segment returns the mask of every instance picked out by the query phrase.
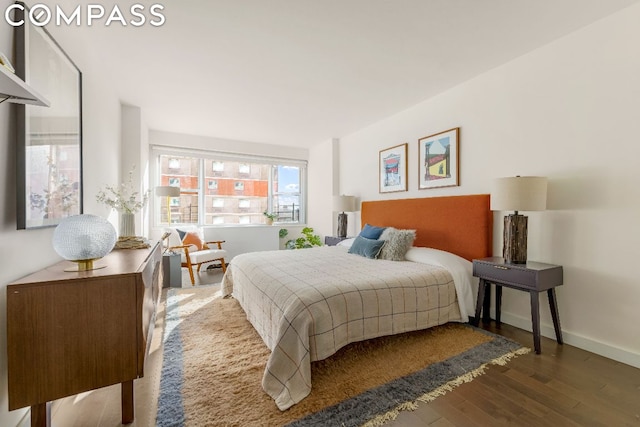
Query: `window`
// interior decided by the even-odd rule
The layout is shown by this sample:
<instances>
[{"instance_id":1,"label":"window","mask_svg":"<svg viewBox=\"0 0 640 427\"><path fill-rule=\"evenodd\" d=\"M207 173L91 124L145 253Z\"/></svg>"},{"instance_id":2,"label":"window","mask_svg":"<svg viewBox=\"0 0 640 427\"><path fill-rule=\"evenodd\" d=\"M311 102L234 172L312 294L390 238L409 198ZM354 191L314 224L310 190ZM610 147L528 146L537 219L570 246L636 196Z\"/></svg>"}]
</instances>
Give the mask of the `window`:
<instances>
[{"instance_id":1,"label":"window","mask_svg":"<svg viewBox=\"0 0 640 427\"><path fill-rule=\"evenodd\" d=\"M300 222L301 193L300 192L300 167L290 166L275 165L273 168L273 186L271 206L278 207L274 211L277 215L276 221L281 222Z\"/></svg>"},{"instance_id":2,"label":"window","mask_svg":"<svg viewBox=\"0 0 640 427\"><path fill-rule=\"evenodd\" d=\"M180 160L176 158L170 158L168 164L169 169L180 169Z\"/></svg>"},{"instance_id":3,"label":"window","mask_svg":"<svg viewBox=\"0 0 640 427\"><path fill-rule=\"evenodd\" d=\"M276 214L276 222L298 223L304 221L305 183L306 161L266 158L210 152L153 147L152 152L156 185L173 185L181 187L181 195L171 200L170 203L154 201L155 224L160 225L169 223L180 224L223 225L239 224L246 225L266 223L263 212L268 211Z\"/></svg>"}]
</instances>

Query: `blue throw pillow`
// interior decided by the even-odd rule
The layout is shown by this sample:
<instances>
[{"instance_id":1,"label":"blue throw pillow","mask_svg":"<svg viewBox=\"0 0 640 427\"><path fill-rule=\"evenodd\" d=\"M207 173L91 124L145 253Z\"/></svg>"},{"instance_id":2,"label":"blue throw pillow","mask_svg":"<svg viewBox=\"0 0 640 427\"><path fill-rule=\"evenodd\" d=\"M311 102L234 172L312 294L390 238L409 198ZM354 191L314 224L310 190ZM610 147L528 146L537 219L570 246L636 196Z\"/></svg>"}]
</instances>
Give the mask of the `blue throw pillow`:
<instances>
[{"instance_id":1,"label":"blue throw pillow","mask_svg":"<svg viewBox=\"0 0 640 427\"><path fill-rule=\"evenodd\" d=\"M358 255L373 259L376 259L380 253L380 252L386 241L382 240L374 240L365 238L361 236L357 236L348 251L349 253Z\"/></svg>"},{"instance_id":2,"label":"blue throw pillow","mask_svg":"<svg viewBox=\"0 0 640 427\"><path fill-rule=\"evenodd\" d=\"M368 224L365 224L359 235L365 238L370 239L377 240L385 229L387 227L382 227L372 226Z\"/></svg>"}]
</instances>

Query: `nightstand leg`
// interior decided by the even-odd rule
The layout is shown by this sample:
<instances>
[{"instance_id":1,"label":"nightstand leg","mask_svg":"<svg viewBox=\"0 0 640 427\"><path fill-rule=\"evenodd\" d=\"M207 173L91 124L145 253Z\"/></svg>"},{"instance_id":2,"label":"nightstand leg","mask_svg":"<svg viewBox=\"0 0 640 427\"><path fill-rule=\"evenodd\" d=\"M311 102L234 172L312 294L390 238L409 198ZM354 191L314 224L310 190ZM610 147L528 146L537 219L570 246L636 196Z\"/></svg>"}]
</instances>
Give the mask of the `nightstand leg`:
<instances>
[{"instance_id":1,"label":"nightstand leg","mask_svg":"<svg viewBox=\"0 0 640 427\"><path fill-rule=\"evenodd\" d=\"M490 311L491 283L485 281L484 295L483 308L483 314L482 319L483 323L489 323L491 322Z\"/></svg>"},{"instance_id":2,"label":"nightstand leg","mask_svg":"<svg viewBox=\"0 0 640 427\"><path fill-rule=\"evenodd\" d=\"M484 279L480 279L479 282L478 293L477 298L475 315L474 324L475 326L479 326L480 319L480 315L482 310L484 297L485 297L485 291L486 283Z\"/></svg>"},{"instance_id":3,"label":"nightstand leg","mask_svg":"<svg viewBox=\"0 0 640 427\"><path fill-rule=\"evenodd\" d=\"M563 341L559 316L556 297L555 292L555 287L547 290L550 309L552 317L554 323L554 327L557 341L559 344L563 344Z\"/></svg>"},{"instance_id":4,"label":"nightstand leg","mask_svg":"<svg viewBox=\"0 0 640 427\"><path fill-rule=\"evenodd\" d=\"M496 305L495 310L496 316L496 323L499 325L501 322L501 310L502 290L502 286L497 284L496 285Z\"/></svg>"},{"instance_id":5,"label":"nightstand leg","mask_svg":"<svg viewBox=\"0 0 640 427\"><path fill-rule=\"evenodd\" d=\"M539 307L539 296L537 291L530 291L531 308L532 324L533 333L534 341L534 346L536 354L541 354L540 337L540 330Z\"/></svg>"}]
</instances>

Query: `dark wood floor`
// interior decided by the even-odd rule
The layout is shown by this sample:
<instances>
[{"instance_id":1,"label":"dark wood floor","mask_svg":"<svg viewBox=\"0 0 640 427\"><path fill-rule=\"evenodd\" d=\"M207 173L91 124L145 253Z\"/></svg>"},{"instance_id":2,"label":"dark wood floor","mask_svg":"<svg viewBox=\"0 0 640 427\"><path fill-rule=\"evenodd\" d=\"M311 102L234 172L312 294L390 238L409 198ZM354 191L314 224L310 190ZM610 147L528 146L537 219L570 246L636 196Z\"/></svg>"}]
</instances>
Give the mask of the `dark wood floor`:
<instances>
[{"instance_id":1,"label":"dark wood floor","mask_svg":"<svg viewBox=\"0 0 640 427\"><path fill-rule=\"evenodd\" d=\"M428 404L421 402L417 411L403 413L390 426L521 426L640 426L640 369L608 359L566 344L560 346L556 341L542 337L542 354L536 355L533 351L512 360L505 366L490 366L483 375ZM532 333L504 324L498 327L492 322L481 327L517 341L528 347L533 348Z\"/></svg>"}]
</instances>

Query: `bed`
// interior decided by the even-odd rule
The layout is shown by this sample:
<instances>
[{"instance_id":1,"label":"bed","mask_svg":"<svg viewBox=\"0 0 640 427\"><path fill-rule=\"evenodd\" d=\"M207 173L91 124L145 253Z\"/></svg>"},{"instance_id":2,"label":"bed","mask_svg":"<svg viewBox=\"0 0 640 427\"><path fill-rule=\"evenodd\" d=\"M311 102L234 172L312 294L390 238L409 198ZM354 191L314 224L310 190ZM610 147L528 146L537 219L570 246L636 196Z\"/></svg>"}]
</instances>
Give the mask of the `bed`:
<instances>
[{"instance_id":1,"label":"bed","mask_svg":"<svg viewBox=\"0 0 640 427\"><path fill-rule=\"evenodd\" d=\"M474 309L475 282L471 275L471 259L489 256L491 252L492 220L488 195L446 197L362 202L361 223L417 231L414 246L407 251L405 261L373 259L351 253L348 245L287 251L271 251L243 254L235 257L223 278L222 294L236 298L246 313L248 319L271 351L261 386L274 400L280 410L285 410L306 397L311 391L311 362L327 358L349 343L382 336L423 329L449 322L466 322Z\"/></svg>"}]
</instances>

